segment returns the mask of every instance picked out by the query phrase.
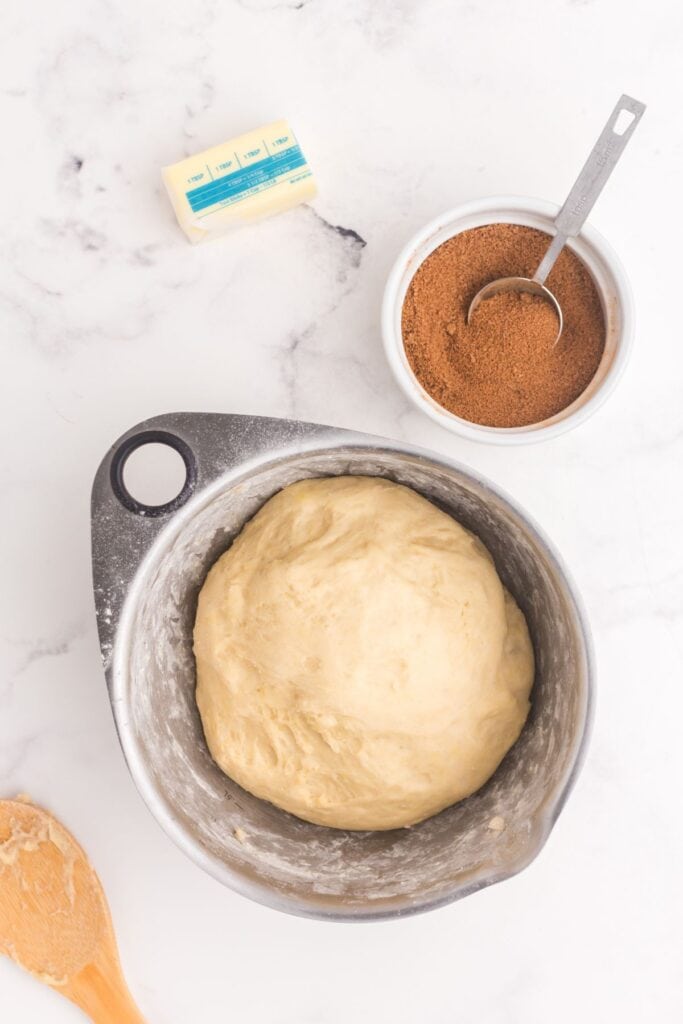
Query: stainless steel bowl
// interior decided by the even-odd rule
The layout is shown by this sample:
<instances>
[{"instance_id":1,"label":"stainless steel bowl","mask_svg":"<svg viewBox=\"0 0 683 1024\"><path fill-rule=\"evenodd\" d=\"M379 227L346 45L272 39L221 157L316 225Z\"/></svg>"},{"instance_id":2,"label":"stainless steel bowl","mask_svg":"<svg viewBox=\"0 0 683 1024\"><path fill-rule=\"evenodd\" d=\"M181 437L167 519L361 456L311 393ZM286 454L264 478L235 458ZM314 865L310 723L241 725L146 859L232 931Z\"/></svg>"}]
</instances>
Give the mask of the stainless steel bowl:
<instances>
[{"instance_id":1,"label":"stainless steel bowl","mask_svg":"<svg viewBox=\"0 0 683 1024\"><path fill-rule=\"evenodd\" d=\"M120 439L103 460L94 483L92 517L94 587L102 653L116 725L130 770L147 804L165 831L191 858L221 882L263 904L300 915L340 920L399 916L438 907L514 874L530 863L543 846L574 781L585 749L591 707L592 661L590 637L578 597L562 563L540 531L519 508L486 481L448 459L398 443L338 429L283 420L207 414L173 414L139 424ZM535 649L537 667L531 714L520 738L493 777L478 793L414 828L377 833L339 831L306 823L248 794L222 773L209 756L194 699L195 677L191 638L197 595L208 569L245 523L272 494L297 479L341 474L380 475L413 487L479 535L492 554L502 578L526 614ZM188 479L179 497L159 509L140 505L126 492L122 470L130 451L151 440L172 445L185 459ZM494 817L505 821L503 832L488 827Z\"/></svg>"}]
</instances>

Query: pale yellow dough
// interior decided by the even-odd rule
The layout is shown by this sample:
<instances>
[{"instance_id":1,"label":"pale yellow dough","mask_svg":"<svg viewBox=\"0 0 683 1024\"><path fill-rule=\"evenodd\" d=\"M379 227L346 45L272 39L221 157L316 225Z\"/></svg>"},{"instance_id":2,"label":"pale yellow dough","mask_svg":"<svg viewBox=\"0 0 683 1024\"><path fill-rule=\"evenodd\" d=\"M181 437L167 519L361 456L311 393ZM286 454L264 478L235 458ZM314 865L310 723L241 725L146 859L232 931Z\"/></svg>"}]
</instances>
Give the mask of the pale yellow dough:
<instances>
[{"instance_id":1,"label":"pale yellow dough","mask_svg":"<svg viewBox=\"0 0 683 1024\"><path fill-rule=\"evenodd\" d=\"M525 619L501 583L487 550L472 534L411 489L378 478L342 477L293 483L267 502L210 572L200 594L194 636L197 665L197 701L210 751L220 767L246 790L306 820L336 828L382 830L415 824L477 790L492 774L519 734L527 716L534 669L533 654Z\"/></svg>"}]
</instances>

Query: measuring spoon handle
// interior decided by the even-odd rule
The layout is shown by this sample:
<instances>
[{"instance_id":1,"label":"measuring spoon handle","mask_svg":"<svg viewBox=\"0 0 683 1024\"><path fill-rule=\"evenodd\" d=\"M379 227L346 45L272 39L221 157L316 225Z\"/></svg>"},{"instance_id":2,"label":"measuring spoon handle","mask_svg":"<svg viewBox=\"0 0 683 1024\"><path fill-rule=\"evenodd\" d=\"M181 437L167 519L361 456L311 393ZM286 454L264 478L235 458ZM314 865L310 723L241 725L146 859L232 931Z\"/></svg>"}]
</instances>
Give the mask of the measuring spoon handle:
<instances>
[{"instance_id":1,"label":"measuring spoon handle","mask_svg":"<svg viewBox=\"0 0 683 1024\"><path fill-rule=\"evenodd\" d=\"M558 215L555 222L556 234L533 279L542 285L545 281L567 239L578 234L608 179L645 110L646 105L624 94L617 103ZM633 115L623 128L624 118L619 118L623 113Z\"/></svg>"}]
</instances>

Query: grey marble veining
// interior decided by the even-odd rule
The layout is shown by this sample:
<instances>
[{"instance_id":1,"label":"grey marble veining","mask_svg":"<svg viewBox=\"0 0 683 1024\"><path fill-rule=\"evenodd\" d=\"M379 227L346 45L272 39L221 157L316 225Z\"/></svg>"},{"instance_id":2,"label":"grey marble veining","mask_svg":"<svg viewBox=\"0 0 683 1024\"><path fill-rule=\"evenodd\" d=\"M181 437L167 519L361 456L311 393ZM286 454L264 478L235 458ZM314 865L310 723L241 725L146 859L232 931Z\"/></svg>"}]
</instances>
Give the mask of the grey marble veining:
<instances>
[{"instance_id":1,"label":"grey marble veining","mask_svg":"<svg viewBox=\"0 0 683 1024\"><path fill-rule=\"evenodd\" d=\"M60 815L86 847L108 891L130 983L150 1021L245 1019L258 1024L324 1024L472 1020L488 1024L574 1024L576 1019L679 1022L683 1008L680 967L683 835L680 805L683 625L681 344L676 316L677 204L683 159L676 135L683 14L672 0L642 8L613 1L493 0L485 6L464 0L197 0L115 4L105 0L5 4L0 52L0 112L4 129L0 181L0 328L2 397L0 703L0 789L8 795L25 790ZM539 859L519 877L451 907L410 921L341 927L287 918L251 904L219 886L184 858L159 830L134 791L117 742L101 671L90 586L89 497L93 474L109 444L130 425L159 413L185 409L295 417L400 439L454 457L500 484L539 520L564 555L586 601L596 641L599 698L589 759L573 796ZM378 328L382 286L400 246L427 220L462 201L488 194L517 193L561 201L615 98L624 89L648 102L647 115L591 219L618 251L633 282L638 323L634 358L617 392L592 421L554 443L512 452L460 442L420 416L399 392L384 360ZM159 177L160 167L282 115L291 119L320 184L314 203L202 247L190 248L178 228ZM3 1009L13 1023L74 1020L74 1008L0 960Z\"/></svg>"}]
</instances>

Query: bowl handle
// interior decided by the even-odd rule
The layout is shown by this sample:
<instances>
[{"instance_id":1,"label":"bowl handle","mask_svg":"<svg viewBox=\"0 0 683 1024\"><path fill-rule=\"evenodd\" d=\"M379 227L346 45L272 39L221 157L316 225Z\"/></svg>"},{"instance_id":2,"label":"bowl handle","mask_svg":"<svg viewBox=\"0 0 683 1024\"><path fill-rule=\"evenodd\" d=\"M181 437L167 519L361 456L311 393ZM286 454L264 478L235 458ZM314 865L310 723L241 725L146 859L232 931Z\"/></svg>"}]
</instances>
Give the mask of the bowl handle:
<instances>
[{"instance_id":1,"label":"bowl handle","mask_svg":"<svg viewBox=\"0 0 683 1024\"><path fill-rule=\"evenodd\" d=\"M185 441L174 433L158 430L144 430L125 437L114 449L110 464L110 483L112 491L124 508L140 516L156 518L177 511L193 493L197 480L197 464L193 451ZM179 453L185 466L186 476L183 486L178 494L168 502L155 506L144 504L131 495L124 480L124 468L129 457L135 450L149 443L165 444Z\"/></svg>"},{"instance_id":2,"label":"bowl handle","mask_svg":"<svg viewBox=\"0 0 683 1024\"><path fill-rule=\"evenodd\" d=\"M173 413L152 418L136 425L118 439L104 457L97 471L93 485L91 505L91 530L93 582L101 650L108 678L111 659L122 609L144 557L161 532L169 527L182 508L219 478L236 473L253 460L277 457L319 445L323 447L343 439L356 442L364 436L324 426L274 418L210 413ZM126 487L123 474L126 461L133 451L147 443L166 443L180 454L185 464L186 478L180 493L169 502L157 506L145 505L133 497Z\"/></svg>"}]
</instances>

